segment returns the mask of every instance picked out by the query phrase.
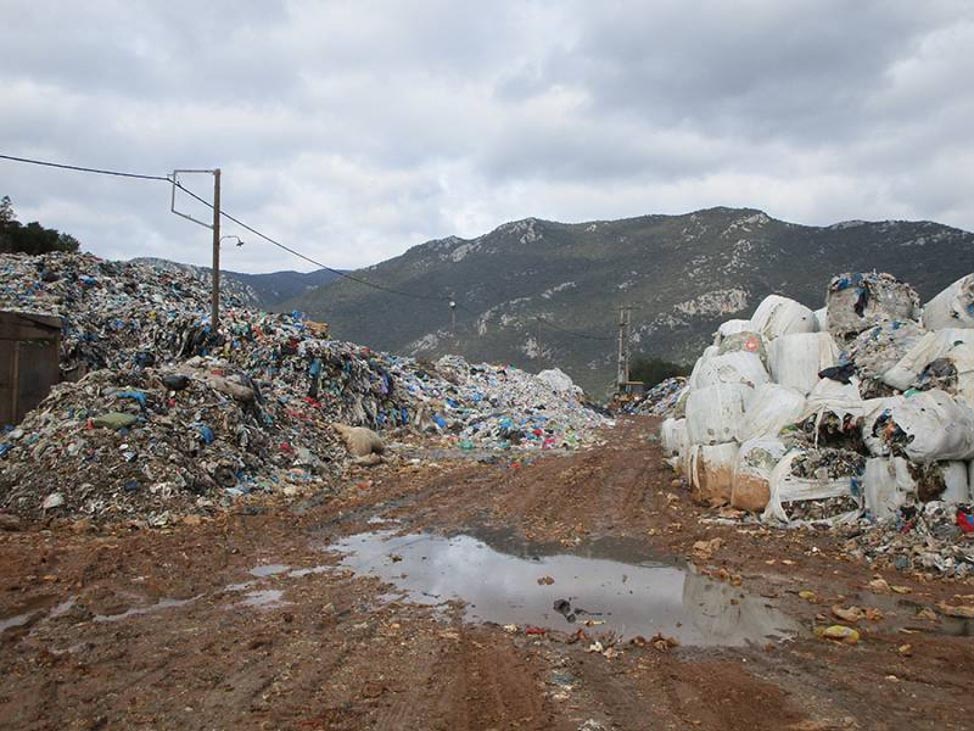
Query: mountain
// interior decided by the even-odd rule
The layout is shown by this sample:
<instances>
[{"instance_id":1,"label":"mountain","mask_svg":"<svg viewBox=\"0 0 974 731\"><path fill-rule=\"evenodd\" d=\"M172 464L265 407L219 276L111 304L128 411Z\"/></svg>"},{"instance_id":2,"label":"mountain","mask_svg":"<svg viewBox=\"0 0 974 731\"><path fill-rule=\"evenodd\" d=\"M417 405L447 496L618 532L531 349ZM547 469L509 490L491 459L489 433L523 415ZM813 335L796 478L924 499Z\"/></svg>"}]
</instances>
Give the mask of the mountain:
<instances>
[{"instance_id":1,"label":"mountain","mask_svg":"<svg viewBox=\"0 0 974 731\"><path fill-rule=\"evenodd\" d=\"M307 293L285 304L329 323L333 336L427 359L452 351L475 361L508 362L530 371L559 366L594 396L602 396L615 380L618 307L632 304L633 352L691 364L722 320L749 316L765 294L778 293L794 298L815 309L823 306L828 281L835 273L879 269L912 283L924 301L967 272L974 271L974 234L928 221L849 221L821 228L775 220L759 210L718 207L682 215L652 215L621 220L566 224L531 218L502 225L488 234L469 240L452 237L415 246L402 255L355 273L395 293L345 280ZM453 333L448 302L452 292L458 303Z\"/></svg>"},{"instance_id":2,"label":"mountain","mask_svg":"<svg viewBox=\"0 0 974 731\"><path fill-rule=\"evenodd\" d=\"M341 274L325 269L304 273L291 270L257 274L241 273L221 269L221 278L229 279L247 288L254 301L254 305L269 309L279 310L281 304L301 296L310 290L327 285L340 278ZM175 267L192 272L199 277L210 277L211 268L179 263L153 257L142 257L132 260L134 261Z\"/></svg>"},{"instance_id":3,"label":"mountain","mask_svg":"<svg viewBox=\"0 0 974 731\"><path fill-rule=\"evenodd\" d=\"M249 274L226 271L221 273L225 276L229 276L252 288L257 295L261 306L265 308L280 309L279 305L303 295L308 291L330 284L342 276L324 268L315 271L304 273L289 270L259 274ZM206 268L207 274L210 268Z\"/></svg>"}]
</instances>

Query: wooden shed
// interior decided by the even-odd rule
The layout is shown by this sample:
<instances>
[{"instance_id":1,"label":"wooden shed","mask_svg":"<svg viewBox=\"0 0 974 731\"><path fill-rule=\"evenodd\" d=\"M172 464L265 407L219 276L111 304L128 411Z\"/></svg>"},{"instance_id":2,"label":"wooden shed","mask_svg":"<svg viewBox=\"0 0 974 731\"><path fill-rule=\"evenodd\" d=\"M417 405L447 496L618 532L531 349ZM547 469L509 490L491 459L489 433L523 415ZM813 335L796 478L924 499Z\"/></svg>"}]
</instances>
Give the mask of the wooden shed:
<instances>
[{"instance_id":1,"label":"wooden shed","mask_svg":"<svg viewBox=\"0 0 974 731\"><path fill-rule=\"evenodd\" d=\"M28 411L36 407L48 394L52 386L61 380L59 357L62 322L58 317L27 313L0 311L0 426L19 423Z\"/></svg>"}]
</instances>

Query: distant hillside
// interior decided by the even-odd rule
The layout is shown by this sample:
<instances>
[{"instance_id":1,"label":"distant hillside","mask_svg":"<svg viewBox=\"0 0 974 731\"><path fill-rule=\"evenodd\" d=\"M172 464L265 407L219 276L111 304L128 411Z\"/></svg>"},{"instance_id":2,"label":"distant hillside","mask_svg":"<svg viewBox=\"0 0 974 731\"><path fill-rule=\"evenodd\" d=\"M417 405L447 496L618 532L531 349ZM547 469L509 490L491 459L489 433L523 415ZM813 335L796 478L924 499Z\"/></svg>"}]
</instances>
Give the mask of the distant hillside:
<instances>
[{"instance_id":1,"label":"distant hillside","mask_svg":"<svg viewBox=\"0 0 974 731\"><path fill-rule=\"evenodd\" d=\"M272 310L280 309L281 304L301 296L311 290L329 284L341 276L325 269L321 269L311 272L305 273L288 270L270 273L252 274L221 270L221 275L250 288L255 296L255 305ZM202 276L210 276L211 268L178 263L150 257L143 257L134 261L157 262L191 270Z\"/></svg>"},{"instance_id":2,"label":"distant hillside","mask_svg":"<svg viewBox=\"0 0 974 731\"><path fill-rule=\"evenodd\" d=\"M593 395L602 395L614 380L616 318L620 304L636 305L632 318L636 352L691 363L720 322L732 317L747 316L767 293L784 293L816 309L824 304L825 288L834 272L881 269L913 283L925 300L963 274L974 271L974 234L931 222L845 222L826 227L803 226L776 220L755 209L715 208L679 216L653 215L623 220L568 224L529 219L506 224L471 241L453 237L415 246L402 255L357 273L365 279L418 296L409 298L343 281L309 292L285 304L330 323L334 336L391 351L427 358L454 351L474 360L509 362L529 370L560 366ZM448 299L453 292L458 303L456 334L451 333Z\"/></svg>"}]
</instances>

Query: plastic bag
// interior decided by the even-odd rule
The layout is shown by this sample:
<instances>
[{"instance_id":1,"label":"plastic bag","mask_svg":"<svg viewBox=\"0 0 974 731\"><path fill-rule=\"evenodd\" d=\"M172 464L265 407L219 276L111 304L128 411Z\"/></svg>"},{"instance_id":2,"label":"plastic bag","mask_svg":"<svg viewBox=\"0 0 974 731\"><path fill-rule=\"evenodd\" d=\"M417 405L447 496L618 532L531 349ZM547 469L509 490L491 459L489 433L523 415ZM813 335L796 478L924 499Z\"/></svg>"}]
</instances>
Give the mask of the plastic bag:
<instances>
[{"instance_id":1,"label":"plastic bag","mask_svg":"<svg viewBox=\"0 0 974 731\"><path fill-rule=\"evenodd\" d=\"M777 295L769 295L758 306L751 318L751 330L758 333L768 342L785 335L816 332L817 325L814 313L808 308L794 300Z\"/></svg>"},{"instance_id":2,"label":"plastic bag","mask_svg":"<svg viewBox=\"0 0 974 731\"><path fill-rule=\"evenodd\" d=\"M776 384L770 383L758 387L750 399L744 423L739 433L742 442L762 437L773 437L778 435L782 429L800 420L805 410L806 400L804 396L794 389Z\"/></svg>"},{"instance_id":3,"label":"plastic bag","mask_svg":"<svg viewBox=\"0 0 974 731\"><path fill-rule=\"evenodd\" d=\"M764 511L770 498L770 481L772 472L787 451L787 447L779 440L765 437L746 441L738 452L734 471L731 498L731 505L737 509L755 512Z\"/></svg>"},{"instance_id":4,"label":"plastic bag","mask_svg":"<svg viewBox=\"0 0 974 731\"><path fill-rule=\"evenodd\" d=\"M769 365L774 382L796 389L804 395L808 395L819 381L819 372L836 364L839 356L839 351L832 337L827 333L789 334L778 338L771 343L769 353Z\"/></svg>"},{"instance_id":5,"label":"plastic bag","mask_svg":"<svg viewBox=\"0 0 974 731\"><path fill-rule=\"evenodd\" d=\"M882 379L883 375L897 364L921 339L925 334L924 328L912 321L901 321L897 320L871 327L861 332L847 348L843 356L855 365L857 372L861 378Z\"/></svg>"},{"instance_id":6,"label":"plastic bag","mask_svg":"<svg viewBox=\"0 0 974 731\"><path fill-rule=\"evenodd\" d=\"M969 274L955 282L941 292L923 307L923 323L929 329L964 328L974 328L974 274Z\"/></svg>"},{"instance_id":7,"label":"plastic bag","mask_svg":"<svg viewBox=\"0 0 974 731\"><path fill-rule=\"evenodd\" d=\"M686 421L689 443L696 445L717 444L740 440L739 436L743 425L746 408L754 392L750 387L739 384L720 384L691 391L687 400L686 411Z\"/></svg>"},{"instance_id":8,"label":"plastic bag","mask_svg":"<svg viewBox=\"0 0 974 731\"><path fill-rule=\"evenodd\" d=\"M879 418L890 411L894 405L901 403L906 399L902 396L891 397L863 400L863 419L861 427L861 436L870 455L877 457L885 457L890 455L890 449L888 443L883 439L882 434L874 434L875 424Z\"/></svg>"}]
</instances>

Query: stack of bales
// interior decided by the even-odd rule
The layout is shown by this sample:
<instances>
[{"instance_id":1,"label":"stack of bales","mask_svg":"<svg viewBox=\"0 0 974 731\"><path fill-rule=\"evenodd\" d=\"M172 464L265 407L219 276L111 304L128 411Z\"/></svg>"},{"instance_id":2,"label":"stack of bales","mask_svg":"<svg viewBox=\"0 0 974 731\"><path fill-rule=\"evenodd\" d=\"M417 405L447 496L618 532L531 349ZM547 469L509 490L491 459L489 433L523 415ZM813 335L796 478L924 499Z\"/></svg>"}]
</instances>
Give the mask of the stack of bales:
<instances>
[{"instance_id":1,"label":"stack of bales","mask_svg":"<svg viewBox=\"0 0 974 731\"><path fill-rule=\"evenodd\" d=\"M860 516L864 510L876 519L888 516L903 504L934 499L960 503L970 501L974 453L974 275L965 276L921 308L915 289L891 276L875 272L838 275L829 283L825 307L816 312L786 297L772 295L763 300L749 320L730 320L719 327L713 343L696 362L685 399L685 418L665 420L661 439L673 465L685 473L697 501L762 513L767 521L824 520L835 522Z\"/></svg>"}]
</instances>

